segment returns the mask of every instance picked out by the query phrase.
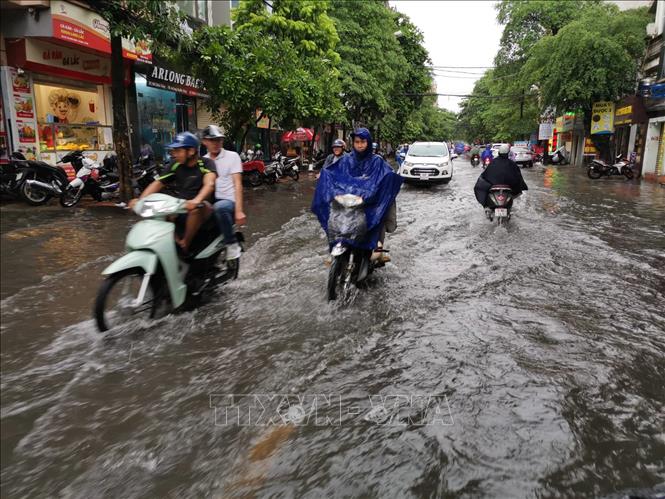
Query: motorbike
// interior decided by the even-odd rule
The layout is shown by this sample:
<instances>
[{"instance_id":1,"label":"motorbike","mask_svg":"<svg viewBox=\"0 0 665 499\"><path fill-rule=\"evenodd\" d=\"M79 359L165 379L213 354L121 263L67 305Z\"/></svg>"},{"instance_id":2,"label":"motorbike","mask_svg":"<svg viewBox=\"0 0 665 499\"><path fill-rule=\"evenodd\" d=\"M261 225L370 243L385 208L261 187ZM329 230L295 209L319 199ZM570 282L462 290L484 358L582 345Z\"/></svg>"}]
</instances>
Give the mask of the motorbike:
<instances>
[{"instance_id":1,"label":"motorbike","mask_svg":"<svg viewBox=\"0 0 665 499\"><path fill-rule=\"evenodd\" d=\"M76 173L76 177L70 182L62 192L60 196L60 204L64 207L72 207L79 203L84 194L88 194L94 199L99 202L113 198L117 193L119 186L119 179L117 174L112 170L115 170L115 155L108 155L104 160L104 166L101 165L82 155L81 151L77 151L64 157L61 161L81 161L81 166Z\"/></svg>"},{"instance_id":2,"label":"motorbike","mask_svg":"<svg viewBox=\"0 0 665 499\"><path fill-rule=\"evenodd\" d=\"M274 162L267 165L266 173L266 177L272 179L273 183L285 176L289 176L295 181L299 181L299 168L300 156L290 159L283 156L278 151L273 158Z\"/></svg>"},{"instance_id":3,"label":"motorbike","mask_svg":"<svg viewBox=\"0 0 665 499\"><path fill-rule=\"evenodd\" d=\"M21 195L28 204L35 206L45 204L54 196L61 196L66 190L70 182L76 179L76 174L83 166L83 156L81 151L73 151L65 156L57 162L55 166L49 164L42 161L28 161L28 167L25 172L24 180L21 186L20 191Z\"/></svg>"},{"instance_id":4,"label":"motorbike","mask_svg":"<svg viewBox=\"0 0 665 499\"><path fill-rule=\"evenodd\" d=\"M488 196L488 205L486 209L486 213L490 221L496 219L497 225L503 225L509 221L511 216L511 212L514 196L511 188L507 185L495 185L490 188Z\"/></svg>"},{"instance_id":5,"label":"motorbike","mask_svg":"<svg viewBox=\"0 0 665 499\"><path fill-rule=\"evenodd\" d=\"M487 157L483 160L483 169L485 169L489 166L491 162L491 158Z\"/></svg>"},{"instance_id":6,"label":"motorbike","mask_svg":"<svg viewBox=\"0 0 665 499\"><path fill-rule=\"evenodd\" d=\"M563 146L561 146L554 151L550 156L548 160L549 164L560 165L568 165L569 161L565 153L565 150Z\"/></svg>"},{"instance_id":7,"label":"motorbike","mask_svg":"<svg viewBox=\"0 0 665 499\"><path fill-rule=\"evenodd\" d=\"M4 194L16 197L20 197L21 186L25 175L25 171L28 167L28 163L25 157L22 153L16 151L11 154L8 164L0 165L0 194Z\"/></svg>"},{"instance_id":8,"label":"motorbike","mask_svg":"<svg viewBox=\"0 0 665 499\"><path fill-rule=\"evenodd\" d=\"M372 250L355 247L352 241L360 241L367 234L367 225L363 197L351 194L336 195L332 202L328 226L328 237L331 244L331 264L329 269L327 287L327 296L329 301L333 301L340 297L343 302L348 302L351 296L352 286L362 287L366 278L377 268L386 265L379 260L372 259Z\"/></svg>"},{"instance_id":9,"label":"motorbike","mask_svg":"<svg viewBox=\"0 0 665 499\"><path fill-rule=\"evenodd\" d=\"M159 165L155 162L153 156L142 154L132 168L133 176L132 183L135 195L137 197L154 181L158 179L161 173Z\"/></svg>"},{"instance_id":10,"label":"motorbike","mask_svg":"<svg viewBox=\"0 0 665 499\"><path fill-rule=\"evenodd\" d=\"M139 200L134 207L134 212L144 219L133 226L126 238L127 253L107 267L102 273L106 277L98 292L94 307L94 315L98 329L102 332L120 326L137 319L152 320L172 312L190 309L204 302L205 298L210 296L217 285L237 278L240 263L238 259L227 260L225 245L214 216L210 217L199 230L190 247L191 256L184 258L179 254L175 240L175 224L169 216L187 213L186 201L161 193L156 193ZM241 246L244 240L241 232L235 233Z\"/></svg>"},{"instance_id":11,"label":"motorbike","mask_svg":"<svg viewBox=\"0 0 665 499\"><path fill-rule=\"evenodd\" d=\"M604 176L624 175L629 180L634 178L633 163L628 161L620 155L616 157L617 162L611 166L599 159L592 160L587 172L589 179L598 179Z\"/></svg>"},{"instance_id":12,"label":"motorbike","mask_svg":"<svg viewBox=\"0 0 665 499\"><path fill-rule=\"evenodd\" d=\"M471 157L471 164L473 167L477 167L480 163L480 156L477 154L473 154Z\"/></svg>"}]
</instances>

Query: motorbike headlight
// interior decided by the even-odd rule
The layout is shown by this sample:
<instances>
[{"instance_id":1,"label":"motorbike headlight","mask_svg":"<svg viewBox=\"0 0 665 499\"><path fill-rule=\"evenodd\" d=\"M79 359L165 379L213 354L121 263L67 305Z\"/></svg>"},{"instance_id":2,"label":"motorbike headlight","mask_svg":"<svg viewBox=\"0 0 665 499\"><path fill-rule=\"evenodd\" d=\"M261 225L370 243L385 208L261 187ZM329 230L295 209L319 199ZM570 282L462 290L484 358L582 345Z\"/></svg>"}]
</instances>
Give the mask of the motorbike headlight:
<instances>
[{"instance_id":1,"label":"motorbike headlight","mask_svg":"<svg viewBox=\"0 0 665 499\"><path fill-rule=\"evenodd\" d=\"M338 195L334 197L335 201L341 205L346 208L351 208L356 207L362 205L363 201L362 197L356 195L350 194L345 194L343 195Z\"/></svg>"}]
</instances>

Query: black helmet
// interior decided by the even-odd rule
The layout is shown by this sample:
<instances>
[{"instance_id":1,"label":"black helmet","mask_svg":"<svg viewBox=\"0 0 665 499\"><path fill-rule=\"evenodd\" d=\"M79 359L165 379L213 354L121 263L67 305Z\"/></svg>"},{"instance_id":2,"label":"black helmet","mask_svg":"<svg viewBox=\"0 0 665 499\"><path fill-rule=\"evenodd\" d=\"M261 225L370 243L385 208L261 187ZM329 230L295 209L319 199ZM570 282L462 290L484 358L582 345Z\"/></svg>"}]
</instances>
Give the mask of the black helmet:
<instances>
[{"instance_id":1,"label":"black helmet","mask_svg":"<svg viewBox=\"0 0 665 499\"><path fill-rule=\"evenodd\" d=\"M224 133L220 129L217 125L208 125L204 130L202 136L203 139L220 139L225 137Z\"/></svg>"},{"instance_id":2,"label":"black helmet","mask_svg":"<svg viewBox=\"0 0 665 499\"><path fill-rule=\"evenodd\" d=\"M333 142L332 147L333 148L338 147L345 148L345 142L341 139L337 139Z\"/></svg>"}]
</instances>

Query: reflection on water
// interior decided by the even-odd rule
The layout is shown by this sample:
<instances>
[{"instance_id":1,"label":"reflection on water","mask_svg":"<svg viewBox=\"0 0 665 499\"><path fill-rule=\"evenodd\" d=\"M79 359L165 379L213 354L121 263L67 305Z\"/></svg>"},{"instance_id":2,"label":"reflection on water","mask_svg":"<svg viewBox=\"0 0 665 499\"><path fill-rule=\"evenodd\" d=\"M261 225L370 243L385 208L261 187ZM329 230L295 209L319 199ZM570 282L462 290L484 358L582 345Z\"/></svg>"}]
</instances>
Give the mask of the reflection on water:
<instances>
[{"instance_id":1,"label":"reflection on water","mask_svg":"<svg viewBox=\"0 0 665 499\"><path fill-rule=\"evenodd\" d=\"M310 496L589 497L654 487L663 482L664 329L665 268L663 264L665 202L662 188L637 182L590 181L583 170L570 167L525 170L529 191L515 201L515 215L506 229L488 224L471 191L478 170L457 161L456 176L449 185L426 189L405 186L398 203L398 231L389 238L393 262L379 272L350 308L325 303L325 238L307 209L314 185L310 179L247 191L250 248L243 256L240 279L226 287L214 303L106 340L97 335L89 313L102 268L122 252L123 238L134 219L112 210L2 210L2 484L6 496L142 497L149 496ZM342 425L282 424L258 426L217 423L210 399L214 394L334 394L346 403ZM444 395L453 423L418 425L411 422L433 417L433 410L388 403L378 412L373 397Z\"/></svg>"}]
</instances>

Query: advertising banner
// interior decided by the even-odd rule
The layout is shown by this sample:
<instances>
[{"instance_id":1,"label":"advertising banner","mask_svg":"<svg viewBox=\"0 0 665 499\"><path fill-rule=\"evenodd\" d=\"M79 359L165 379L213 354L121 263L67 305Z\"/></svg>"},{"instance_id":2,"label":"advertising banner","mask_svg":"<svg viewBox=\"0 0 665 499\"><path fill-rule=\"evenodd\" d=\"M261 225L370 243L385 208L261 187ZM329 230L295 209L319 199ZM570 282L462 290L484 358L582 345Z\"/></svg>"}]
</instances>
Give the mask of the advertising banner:
<instances>
[{"instance_id":1,"label":"advertising banner","mask_svg":"<svg viewBox=\"0 0 665 499\"><path fill-rule=\"evenodd\" d=\"M613 102L605 101L593 103L592 112L591 127L590 134L612 134L614 131L614 120L615 106Z\"/></svg>"}]
</instances>

